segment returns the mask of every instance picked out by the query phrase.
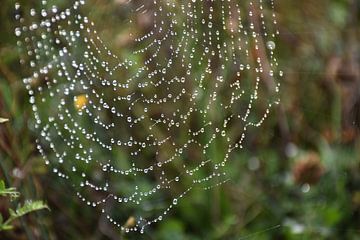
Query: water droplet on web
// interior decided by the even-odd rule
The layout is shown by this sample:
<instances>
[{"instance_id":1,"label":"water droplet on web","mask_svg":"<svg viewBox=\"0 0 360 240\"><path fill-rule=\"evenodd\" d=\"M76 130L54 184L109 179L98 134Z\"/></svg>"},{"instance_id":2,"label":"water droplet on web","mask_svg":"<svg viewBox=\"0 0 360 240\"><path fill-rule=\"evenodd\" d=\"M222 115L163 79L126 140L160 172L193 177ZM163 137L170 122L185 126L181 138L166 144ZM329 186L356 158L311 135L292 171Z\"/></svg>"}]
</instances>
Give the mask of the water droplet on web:
<instances>
[{"instance_id":1,"label":"water droplet on web","mask_svg":"<svg viewBox=\"0 0 360 240\"><path fill-rule=\"evenodd\" d=\"M272 41L268 41L266 44L267 48L270 50L274 50L276 47L275 43Z\"/></svg>"}]
</instances>

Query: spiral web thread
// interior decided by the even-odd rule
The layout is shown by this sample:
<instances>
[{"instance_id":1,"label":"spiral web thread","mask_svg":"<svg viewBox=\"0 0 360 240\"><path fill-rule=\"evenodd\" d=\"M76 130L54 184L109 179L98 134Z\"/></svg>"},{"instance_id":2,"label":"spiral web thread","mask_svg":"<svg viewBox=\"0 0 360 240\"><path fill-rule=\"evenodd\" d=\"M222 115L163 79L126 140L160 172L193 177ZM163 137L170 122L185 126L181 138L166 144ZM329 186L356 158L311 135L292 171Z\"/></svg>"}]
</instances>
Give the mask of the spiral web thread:
<instances>
[{"instance_id":1,"label":"spiral web thread","mask_svg":"<svg viewBox=\"0 0 360 240\"><path fill-rule=\"evenodd\" d=\"M123 231L143 231L147 226L160 221L187 195L195 189L209 190L228 181L226 167L235 157L236 150L241 149L248 129L261 126L274 104L278 104L279 83L275 80L281 75L274 52L277 33L273 0L267 1L202 0L182 1L167 0L140 1L130 0L122 2L122 6L130 12L129 26L134 23L130 15L151 16L152 26L141 36L133 37L134 49L128 59L116 54L105 45L96 30L95 25L85 13L86 1L76 1L58 6L46 0L39 3L41 10L23 9L19 3L15 5L17 19L19 23L15 30L22 56L21 64L30 71L30 77L23 79L29 94L34 116L34 127L39 134L37 147L46 164L73 189L79 199L89 206L99 208L109 221ZM136 217L136 224L129 226L123 225L126 213ZM259 102L258 114L252 114L261 95L268 100Z\"/></svg>"}]
</instances>

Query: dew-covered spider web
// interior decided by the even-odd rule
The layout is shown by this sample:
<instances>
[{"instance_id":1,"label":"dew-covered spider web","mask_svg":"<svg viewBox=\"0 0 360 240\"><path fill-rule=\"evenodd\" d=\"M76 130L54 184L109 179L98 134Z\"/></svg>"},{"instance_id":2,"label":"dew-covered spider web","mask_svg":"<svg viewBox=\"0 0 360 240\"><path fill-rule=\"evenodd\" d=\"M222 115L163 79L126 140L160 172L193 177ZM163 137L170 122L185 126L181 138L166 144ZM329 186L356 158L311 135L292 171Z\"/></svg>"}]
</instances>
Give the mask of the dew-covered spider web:
<instances>
[{"instance_id":1,"label":"dew-covered spider web","mask_svg":"<svg viewBox=\"0 0 360 240\"><path fill-rule=\"evenodd\" d=\"M120 27L131 42L120 49L116 48L108 38L104 40L102 28L91 20L91 9L98 7L91 1L47 1L43 0L31 9L15 4L17 24L15 31L22 56L21 63L27 76L23 81L29 93L29 99L34 114L33 125L38 134L37 147L49 168L58 175L82 202L90 207L99 208L108 221L123 231L138 231L142 233L149 226L164 219L192 191L201 189L205 191L221 185L229 180L226 168L234 161L239 161L234 154L242 149L248 130L261 126L278 100L280 72L275 53L277 32L274 0L116 0L123 23ZM130 226L124 224L128 216L134 216L137 222ZM117 25L109 22L107 28L117 29ZM139 27L139 22L147 22L146 26Z\"/></svg>"}]
</instances>

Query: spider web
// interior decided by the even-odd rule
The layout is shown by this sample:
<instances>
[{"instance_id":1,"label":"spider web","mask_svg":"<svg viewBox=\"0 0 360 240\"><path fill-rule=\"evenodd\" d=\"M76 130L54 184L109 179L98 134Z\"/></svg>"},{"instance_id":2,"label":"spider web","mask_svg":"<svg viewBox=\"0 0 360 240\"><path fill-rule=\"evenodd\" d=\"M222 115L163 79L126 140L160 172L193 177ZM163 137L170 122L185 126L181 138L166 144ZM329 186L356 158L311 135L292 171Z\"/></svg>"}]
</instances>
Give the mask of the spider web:
<instances>
[{"instance_id":1,"label":"spider web","mask_svg":"<svg viewBox=\"0 0 360 240\"><path fill-rule=\"evenodd\" d=\"M277 30L273 1L254 0L240 1L228 0L154 1L130 0L120 2L127 18L124 23L133 32L128 34L134 44L128 48L132 53L125 56L105 44L89 16L90 5L84 1L64 1L60 4L50 1L41 1L36 9L23 9L19 3L15 5L19 25L15 30L22 56L21 62L30 76L23 79L34 115L34 126L38 133L37 148L48 166L72 188L77 197L87 205L98 208L113 225L126 232L135 231L143 232L146 227L161 220L194 189L208 190L229 181L225 166L236 160L233 154L243 147L246 134L249 129L260 127L268 116L273 105L278 104L279 83L275 80L281 75L275 55ZM147 18L151 24L141 31L136 28L136 22ZM128 215L136 217L136 222L133 226L123 225Z\"/></svg>"}]
</instances>

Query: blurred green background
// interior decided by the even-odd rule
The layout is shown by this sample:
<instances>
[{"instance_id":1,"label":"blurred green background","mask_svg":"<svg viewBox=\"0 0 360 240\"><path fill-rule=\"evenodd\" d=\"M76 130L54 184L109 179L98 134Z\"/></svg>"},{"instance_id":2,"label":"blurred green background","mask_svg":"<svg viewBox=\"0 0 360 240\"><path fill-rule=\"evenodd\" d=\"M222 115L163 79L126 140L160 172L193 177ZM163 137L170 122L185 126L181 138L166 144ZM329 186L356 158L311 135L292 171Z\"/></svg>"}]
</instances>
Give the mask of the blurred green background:
<instances>
[{"instance_id":1,"label":"blurred green background","mask_svg":"<svg viewBox=\"0 0 360 240\"><path fill-rule=\"evenodd\" d=\"M106 222L100 212L81 203L69 187L46 167L34 144L36 135L30 121L32 117L27 93L21 80L24 76L21 70L14 32L14 2L10 0L1 0L0 8L0 117L9 118L9 122L0 125L0 179L4 179L8 186L16 187L22 193L22 199L44 199L48 204L52 212L42 211L26 216L22 222L18 222L15 231L0 233L0 239L119 239L121 235L125 239L326 239L360 239L360 143L359 138L360 110L360 50L359 46L360 28L360 3L356 0L307 0L301 1L277 0L275 9L278 19L279 34L276 53L284 76L281 80L281 103L247 144L239 154L237 162L232 165L231 181L219 188L190 195L163 221L150 229L143 235L129 234L124 236ZM129 41L128 34L120 25L125 14L117 6L123 3L119 0L92 0L90 6L90 16L101 30L100 34L116 48L125 49ZM0 197L0 212L6 219L8 206L16 204ZM137 21L139 30L146 27L147 19ZM38 5L37 1L23 1L25 6ZM122 49L121 54L131 54Z\"/></svg>"}]
</instances>

